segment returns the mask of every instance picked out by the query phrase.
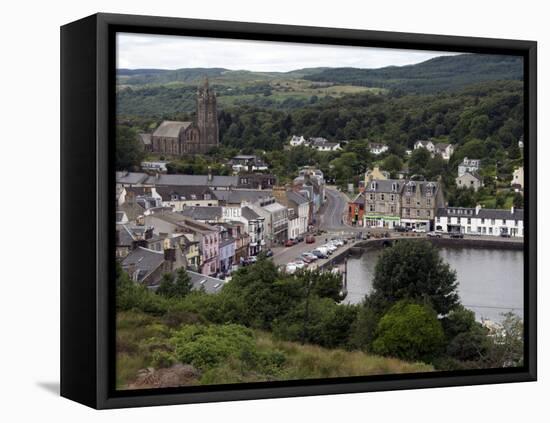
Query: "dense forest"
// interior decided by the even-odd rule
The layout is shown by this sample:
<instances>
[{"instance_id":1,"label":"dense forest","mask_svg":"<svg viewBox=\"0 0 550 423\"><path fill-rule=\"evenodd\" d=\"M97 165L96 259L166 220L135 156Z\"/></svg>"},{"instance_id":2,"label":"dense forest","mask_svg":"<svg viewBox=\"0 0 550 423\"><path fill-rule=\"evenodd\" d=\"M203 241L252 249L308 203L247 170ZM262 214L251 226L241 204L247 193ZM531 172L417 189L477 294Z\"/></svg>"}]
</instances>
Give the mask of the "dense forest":
<instances>
[{"instance_id":1,"label":"dense forest","mask_svg":"<svg viewBox=\"0 0 550 423\"><path fill-rule=\"evenodd\" d=\"M432 93L444 91L453 91L475 83L494 80L523 80L523 58L516 56L509 56L469 54L450 56L440 56L415 65L386 67L378 69L332 68L309 75L304 76L304 79L314 81L326 81L356 85L374 86L393 89L408 93Z\"/></svg>"}]
</instances>

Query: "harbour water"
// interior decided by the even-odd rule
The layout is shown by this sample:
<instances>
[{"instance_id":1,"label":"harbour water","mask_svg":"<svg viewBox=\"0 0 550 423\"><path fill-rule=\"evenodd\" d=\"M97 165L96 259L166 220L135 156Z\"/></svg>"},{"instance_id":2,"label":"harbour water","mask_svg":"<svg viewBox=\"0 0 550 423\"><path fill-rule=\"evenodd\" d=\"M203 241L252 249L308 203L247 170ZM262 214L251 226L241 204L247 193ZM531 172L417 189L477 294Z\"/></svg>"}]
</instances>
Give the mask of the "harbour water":
<instances>
[{"instance_id":1,"label":"harbour water","mask_svg":"<svg viewBox=\"0 0 550 423\"><path fill-rule=\"evenodd\" d=\"M523 271L524 252L520 250L492 249L464 247L439 247L441 257L457 272L458 290L462 304L475 312L478 320L483 318L498 321L502 321L502 313L511 311L523 318L523 288L524 284ZM350 257L348 261L348 294L345 301L352 304L360 303L366 294L370 292L374 275L374 268L382 249L378 248L369 248L359 257Z\"/></svg>"}]
</instances>

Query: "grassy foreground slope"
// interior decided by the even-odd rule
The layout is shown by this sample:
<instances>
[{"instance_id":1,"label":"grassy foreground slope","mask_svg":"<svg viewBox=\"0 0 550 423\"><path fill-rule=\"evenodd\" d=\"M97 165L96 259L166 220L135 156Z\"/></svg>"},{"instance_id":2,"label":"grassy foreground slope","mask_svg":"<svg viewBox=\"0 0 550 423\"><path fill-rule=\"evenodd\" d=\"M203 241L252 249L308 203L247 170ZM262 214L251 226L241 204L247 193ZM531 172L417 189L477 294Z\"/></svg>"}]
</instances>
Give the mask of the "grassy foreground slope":
<instances>
[{"instance_id":1,"label":"grassy foreground slope","mask_svg":"<svg viewBox=\"0 0 550 423\"><path fill-rule=\"evenodd\" d=\"M422 363L410 363L395 359L369 355L362 352L337 349L327 349L316 346L276 340L270 333L250 329L237 325L209 325L188 319L182 322L177 316L156 317L140 312L119 312L117 318L117 385L118 389L165 387L171 386L249 382L387 374L433 371L432 366Z\"/></svg>"}]
</instances>

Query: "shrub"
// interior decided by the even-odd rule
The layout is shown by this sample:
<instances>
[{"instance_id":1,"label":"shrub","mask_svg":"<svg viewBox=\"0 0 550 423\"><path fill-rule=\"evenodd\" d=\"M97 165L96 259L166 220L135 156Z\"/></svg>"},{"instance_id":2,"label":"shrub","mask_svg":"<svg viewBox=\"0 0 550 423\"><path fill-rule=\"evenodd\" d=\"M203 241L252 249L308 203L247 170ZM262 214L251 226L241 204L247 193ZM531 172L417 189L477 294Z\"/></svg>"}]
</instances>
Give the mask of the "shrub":
<instances>
[{"instance_id":1,"label":"shrub","mask_svg":"<svg viewBox=\"0 0 550 423\"><path fill-rule=\"evenodd\" d=\"M383 316L378 325L376 338L373 344L373 351L379 354L408 360L420 360L430 362L441 352L445 340L443 330L435 312L427 306L401 301L395 305Z\"/></svg>"}]
</instances>

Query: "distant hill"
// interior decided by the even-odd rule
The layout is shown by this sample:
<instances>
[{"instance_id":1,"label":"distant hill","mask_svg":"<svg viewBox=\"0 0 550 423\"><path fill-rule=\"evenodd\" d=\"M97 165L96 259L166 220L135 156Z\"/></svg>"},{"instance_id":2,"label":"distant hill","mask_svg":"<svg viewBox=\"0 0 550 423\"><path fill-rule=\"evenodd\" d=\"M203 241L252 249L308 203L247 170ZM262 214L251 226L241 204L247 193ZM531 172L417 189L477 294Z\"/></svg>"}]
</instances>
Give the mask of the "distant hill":
<instances>
[{"instance_id":1,"label":"distant hill","mask_svg":"<svg viewBox=\"0 0 550 423\"><path fill-rule=\"evenodd\" d=\"M441 56L417 64L397 67L393 66L376 69L342 68L330 68L308 75L304 75L303 79L312 81L375 87L390 89L396 89L411 93L429 93L459 89L469 85L485 81L502 80L523 80L523 65L522 58L513 56L470 54L461 54L453 56Z\"/></svg>"}]
</instances>

